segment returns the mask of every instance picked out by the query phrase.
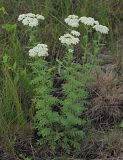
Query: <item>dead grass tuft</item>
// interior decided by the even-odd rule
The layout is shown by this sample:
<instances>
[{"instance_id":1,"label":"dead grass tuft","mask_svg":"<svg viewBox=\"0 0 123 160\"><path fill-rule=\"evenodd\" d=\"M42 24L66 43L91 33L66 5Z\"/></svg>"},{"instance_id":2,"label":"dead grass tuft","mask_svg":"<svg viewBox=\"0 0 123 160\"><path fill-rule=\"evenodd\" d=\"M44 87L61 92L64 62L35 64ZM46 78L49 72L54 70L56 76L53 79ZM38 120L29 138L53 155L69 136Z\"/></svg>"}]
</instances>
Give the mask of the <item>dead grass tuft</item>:
<instances>
[{"instance_id":1,"label":"dead grass tuft","mask_svg":"<svg viewBox=\"0 0 123 160\"><path fill-rule=\"evenodd\" d=\"M96 125L101 125L101 126L106 124L114 124L119 121L120 121L121 118L123 113L122 113L121 109L123 104L123 85L114 77L112 73L105 73L102 71L99 73L97 73L97 77L95 81L94 87L92 91L92 106L90 110L89 108L89 117L90 117L92 122L96 123Z\"/></svg>"},{"instance_id":2,"label":"dead grass tuft","mask_svg":"<svg viewBox=\"0 0 123 160\"><path fill-rule=\"evenodd\" d=\"M102 132L100 131L94 130L92 131L90 137L86 140L87 141L82 143L82 147L81 151L83 154L83 158L84 156L86 160L114 160L123 159L123 134L121 130L117 129L112 129L107 132L103 131Z\"/></svg>"}]
</instances>

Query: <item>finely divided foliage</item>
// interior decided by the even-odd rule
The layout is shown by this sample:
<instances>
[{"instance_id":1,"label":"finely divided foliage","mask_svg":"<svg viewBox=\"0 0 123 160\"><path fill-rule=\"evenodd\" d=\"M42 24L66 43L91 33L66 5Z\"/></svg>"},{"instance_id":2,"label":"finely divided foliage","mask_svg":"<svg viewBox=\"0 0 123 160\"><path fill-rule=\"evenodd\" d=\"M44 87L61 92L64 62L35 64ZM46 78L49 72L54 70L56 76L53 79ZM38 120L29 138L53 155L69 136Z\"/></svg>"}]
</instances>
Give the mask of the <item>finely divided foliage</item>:
<instances>
[{"instance_id":1,"label":"finely divided foliage","mask_svg":"<svg viewBox=\"0 0 123 160\"><path fill-rule=\"evenodd\" d=\"M36 60L32 63L31 64L32 74L32 78L31 85L33 88L33 93L34 95L32 100L34 108L36 109L35 120L35 127L38 131L38 134L40 137L39 143L42 144L47 144L53 151L57 145L57 140L59 136L58 133L57 128L55 128L59 122L59 116L58 112L54 112L53 110L53 106L58 104L58 100L56 96L55 98L52 94L53 88L53 81L52 72L49 68L48 70L48 65L46 61L41 58Z\"/></svg>"},{"instance_id":2,"label":"finely divided foliage","mask_svg":"<svg viewBox=\"0 0 123 160\"><path fill-rule=\"evenodd\" d=\"M69 52L67 52L63 60L64 68L63 66L63 71L61 74L61 79L62 79L66 82L64 83L63 83L62 87L64 95L64 99L61 101L62 111L61 109L62 114L61 121L62 126L64 126L64 135L63 137L64 147L67 151L68 150L72 147L78 150L79 152L80 147L80 143L83 138L84 138L85 134L83 130L80 128L86 124L86 120L83 118L81 118L81 117L86 109L86 100L88 96L87 87L86 89L87 84L90 79L88 75L84 73L86 73L82 65L75 63L74 60L73 53Z\"/></svg>"}]
</instances>

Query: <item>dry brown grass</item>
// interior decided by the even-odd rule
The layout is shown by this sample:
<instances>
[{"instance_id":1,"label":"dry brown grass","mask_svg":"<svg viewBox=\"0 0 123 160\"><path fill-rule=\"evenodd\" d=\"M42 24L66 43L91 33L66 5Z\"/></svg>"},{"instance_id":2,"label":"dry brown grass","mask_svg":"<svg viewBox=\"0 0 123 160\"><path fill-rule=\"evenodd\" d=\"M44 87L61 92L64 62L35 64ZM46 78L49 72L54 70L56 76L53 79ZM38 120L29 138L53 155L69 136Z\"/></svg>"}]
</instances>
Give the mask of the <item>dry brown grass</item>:
<instances>
[{"instance_id":1,"label":"dry brown grass","mask_svg":"<svg viewBox=\"0 0 123 160\"><path fill-rule=\"evenodd\" d=\"M103 71L99 71L101 72L97 73L95 82L94 86L92 90L92 98L91 103L92 105L90 110L89 108L89 117L90 117L92 122L96 123L96 125L105 125L106 123L109 124L114 124L119 121L120 121L123 114L122 112L123 98L123 86L119 81L118 79L114 77L112 73L104 73Z\"/></svg>"},{"instance_id":2,"label":"dry brown grass","mask_svg":"<svg viewBox=\"0 0 123 160\"><path fill-rule=\"evenodd\" d=\"M82 150L83 156L84 156L86 160L122 160L123 158L123 134L121 130L115 128L115 129L110 130L107 132L94 130L92 131L90 136L86 141L82 143Z\"/></svg>"}]
</instances>

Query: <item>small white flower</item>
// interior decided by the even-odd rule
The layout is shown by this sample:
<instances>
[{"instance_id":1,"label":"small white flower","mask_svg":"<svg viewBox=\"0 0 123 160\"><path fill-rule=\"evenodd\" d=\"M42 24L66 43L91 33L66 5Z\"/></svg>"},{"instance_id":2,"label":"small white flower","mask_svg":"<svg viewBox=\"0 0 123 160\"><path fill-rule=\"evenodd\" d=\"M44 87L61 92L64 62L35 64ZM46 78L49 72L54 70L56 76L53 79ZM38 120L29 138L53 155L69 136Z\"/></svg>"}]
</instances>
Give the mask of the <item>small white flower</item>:
<instances>
[{"instance_id":1,"label":"small white flower","mask_svg":"<svg viewBox=\"0 0 123 160\"><path fill-rule=\"evenodd\" d=\"M79 37L80 36L80 32L73 30L71 32L72 35Z\"/></svg>"},{"instance_id":2,"label":"small white flower","mask_svg":"<svg viewBox=\"0 0 123 160\"><path fill-rule=\"evenodd\" d=\"M29 21L27 18L25 19L22 20L23 25L29 25Z\"/></svg>"},{"instance_id":3,"label":"small white flower","mask_svg":"<svg viewBox=\"0 0 123 160\"><path fill-rule=\"evenodd\" d=\"M33 48L29 50L29 56L34 57L36 56L40 57L44 57L48 56L48 46L45 44L39 44Z\"/></svg>"},{"instance_id":4,"label":"small white flower","mask_svg":"<svg viewBox=\"0 0 123 160\"><path fill-rule=\"evenodd\" d=\"M19 14L18 21L22 21L26 16L25 14L21 14L20 16Z\"/></svg>"},{"instance_id":5,"label":"small white flower","mask_svg":"<svg viewBox=\"0 0 123 160\"><path fill-rule=\"evenodd\" d=\"M105 26L101 25L98 24L98 25L93 26L93 27L96 31L101 33L104 34L108 34L109 30L109 28Z\"/></svg>"},{"instance_id":6,"label":"small white flower","mask_svg":"<svg viewBox=\"0 0 123 160\"><path fill-rule=\"evenodd\" d=\"M98 21L94 21L95 26L96 25L99 25L99 22Z\"/></svg>"},{"instance_id":7,"label":"small white flower","mask_svg":"<svg viewBox=\"0 0 123 160\"><path fill-rule=\"evenodd\" d=\"M90 17L89 18L87 17L82 17L78 20L80 20L80 22L85 23L83 24L93 26L94 22L94 19Z\"/></svg>"},{"instance_id":8,"label":"small white flower","mask_svg":"<svg viewBox=\"0 0 123 160\"><path fill-rule=\"evenodd\" d=\"M31 27L35 27L38 26L39 22L39 20L44 20L44 16L38 14L36 15L32 13L29 13L20 15L19 14L18 21L22 21L23 25L27 25Z\"/></svg>"},{"instance_id":9,"label":"small white flower","mask_svg":"<svg viewBox=\"0 0 123 160\"><path fill-rule=\"evenodd\" d=\"M79 38L77 38L70 34L65 34L58 39L60 40L62 44L71 45L77 45L75 44L79 43Z\"/></svg>"},{"instance_id":10,"label":"small white flower","mask_svg":"<svg viewBox=\"0 0 123 160\"><path fill-rule=\"evenodd\" d=\"M30 49L29 51L29 55L30 57L34 57L38 54L37 53L34 48L32 49Z\"/></svg>"},{"instance_id":11,"label":"small white flower","mask_svg":"<svg viewBox=\"0 0 123 160\"><path fill-rule=\"evenodd\" d=\"M80 17L79 21L86 25L88 25L92 26L96 23L95 22L94 18L90 17L88 17L82 16L84 17ZM97 21L96 22L97 24Z\"/></svg>"},{"instance_id":12,"label":"small white flower","mask_svg":"<svg viewBox=\"0 0 123 160\"><path fill-rule=\"evenodd\" d=\"M44 16L37 14L36 17L38 19L44 20L45 19Z\"/></svg>"},{"instance_id":13,"label":"small white flower","mask_svg":"<svg viewBox=\"0 0 123 160\"><path fill-rule=\"evenodd\" d=\"M69 15L65 20L65 24L66 22L69 26L74 27L78 27L79 25L79 17L76 15Z\"/></svg>"},{"instance_id":14,"label":"small white flower","mask_svg":"<svg viewBox=\"0 0 123 160\"><path fill-rule=\"evenodd\" d=\"M26 17L28 17L35 18L35 14L31 13L27 13L26 15L25 13Z\"/></svg>"},{"instance_id":15,"label":"small white flower","mask_svg":"<svg viewBox=\"0 0 123 160\"><path fill-rule=\"evenodd\" d=\"M38 20L35 18L31 19L29 22L29 26L32 27L38 26Z\"/></svg>"}]
</instances>

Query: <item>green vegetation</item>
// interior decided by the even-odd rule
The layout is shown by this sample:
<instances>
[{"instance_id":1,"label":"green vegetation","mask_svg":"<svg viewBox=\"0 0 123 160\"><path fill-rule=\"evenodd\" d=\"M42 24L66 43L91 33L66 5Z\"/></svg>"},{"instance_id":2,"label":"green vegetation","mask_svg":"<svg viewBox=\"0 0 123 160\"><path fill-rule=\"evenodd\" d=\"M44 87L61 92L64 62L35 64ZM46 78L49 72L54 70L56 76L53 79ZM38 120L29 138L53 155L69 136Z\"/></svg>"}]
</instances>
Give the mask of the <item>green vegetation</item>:
<instances>
[{"instance_id":1,"label":"green vegetation","mask_svg":"<svg viewBox=\"0 0 123 160\"><path fill-rule=\"evenodd\" d=\"M123 2L120 0L115 1L101 0L18 0L0 0L0 22L1 26L0 31L0 143L0 159L2 160L11 158L16 159L55 159L80 158L89 160L94 159L113 159L122 158L122 151L123 145L122 141L123 127L123 122L122 118L123 112L123 73L122 75L123 68L122 57L123 48L122 44L123 36L123 11L122 13ZM69 21L69 15L74 15L74 23ZM20 15L30 13L30 15L21 17ZM36 17L33 22L34 15ZM89 19L86 17L94 17Z\"/></svg>"}]
</instances>

